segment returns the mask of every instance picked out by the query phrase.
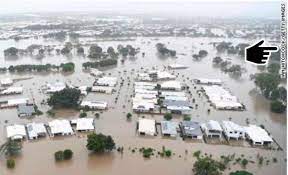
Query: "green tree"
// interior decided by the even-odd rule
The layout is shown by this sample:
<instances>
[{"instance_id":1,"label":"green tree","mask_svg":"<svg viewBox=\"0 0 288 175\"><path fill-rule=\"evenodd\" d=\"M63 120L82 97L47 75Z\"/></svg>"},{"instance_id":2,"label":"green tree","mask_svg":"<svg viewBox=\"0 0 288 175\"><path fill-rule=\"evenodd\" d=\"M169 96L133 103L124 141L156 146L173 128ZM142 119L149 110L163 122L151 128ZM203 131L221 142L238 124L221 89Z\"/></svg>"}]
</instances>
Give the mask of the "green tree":
<instances>
[{"instance_id":1,"label":"green tree","mask_svg":"<svg viewBox=\"0 0 288 175\"><path fill-rule=\"evenodd\" d=\"M59 66L61 67L63 72L70 72L74 71L75 67L75 64L71 62L69 63L67 63L63 64L63 63Z\"/></svg>"},{"instance_id":2,"label":"green tree","mask_svg":"<svg viewBox=\"0 0 288 175\"><path fill-rule=\"evenodd\" d=\"M80 118L84 118L87 117L87 113L85 112L81 112L79 116Z\"/></svg>"},{"instance_id":3,"label":"green tree","mask_svg":"<svg viewBox=\"0 0 288 175\"><path fill-rule=\"evenodd\" d=\"M47 101L48 103L48 105L52 106L55 108L62 108L60 107L69 108L76 108L78 105L78 101L80 97L80 90L72 88L66 88L58 92L53 93Z\"/></svg>"},{"instance_id":4,"label":"green tree","mask_svg":"<svg viewBox=\"0 0 288 175\"><path fill-rule=\"evenodd\" d=\"M4 154L8 156L12 156L16 155L21 152L22 147L20 142L9 139L8 141L0 146L0 154L4 153Z\"/></svg>"},{"instance_id":5,"label":"green tree","mask_svg":"<svg viewBox=\"0 0 288 175\"><path fill-rule=\"evenodd\" d=\"M129 121L131 119L132 115L131 113L127 113L126 117Z\"/></svg>"},{"instance_id":6,"label":"green tree","mask_svg":"<svg viewBox=\"0 0 288 175\"><path fill-rule=\"evenodd\" d=\"M58 151L54 153L54 157L56 161L60 161L64 159L64 155L63 151Z\"/></svg>"},{"instance_id":7,"label":"green tree","mask_svg":"<svg viewBox=\"0 0 288 175\"><path fill-rule=\"evenodd\" d=\"M223 173L220 173L226 169L225 165L220 162L217 161L212 159L211 157L205 157L203 158L199 157L196 162L195 162L193 166L193 170L195 174L196 175L219 175Z\"/></svg>"},{"instance_id":8,"label":"green tree","mask_svg":"<svg viewBox=\"0 0 288 175\"><path fill-rule=\"evenodd\" d=\"M231 172L230 175L254 175L252 173L245 171L238 171L234 172Z\"/></svg>"},{"instance_id":9,"label":"green tree","mask_svg":"<svg viewBox=\"0 0 288 175\"><path fill-rule=\"evenodd\" d=\"M73 154L72 150L69 149L65 149L63 152L63 158L66 160L70 160L72 158Z\"/></svg>"},{"instance_id":10,"label":"green tree","mask_svg":"<svg viewBox=\"0 0 288 175\"><path fill-rule=\"evenodd\" d=\"M270 98L270 96L271 92L277 88L280 82L280 78L279 75L275 74L265 73L261 73L256 75L255 83L260 89L262 93L266 98Z\"/></svg>"},{"instance_id":11,"label":"green tree","mask_svg":"<svg viewBox=\"0 0 288 175\"><path fill-rule=\"evenodd\" d=\"M273 64L269 64L267 68L268 72L274 74L279 74L280 66L280 65L276 63L271 63Z\"/></svg>"},{"instance_id":12,"label":"green tree","mask_svg":"<svg viewBox=\"0 0 288 175\"><path fill-rule=\"evenodd\" d=\"M165 113L164 116L165 120L169 120L168 121L172 119L172 114L170 113Z\"/></svg>"},{"instance_id":13,"label":"green tree","mask_svg":"<svg viewBox=\"0 0 288 175\"><path fill-rule=\"evenodd\" d=\"M112 151L115 147L115 143L111 136L106 136L102 134L91 133L93 134L89 134L87 140L87 144L86 146L88 150L95 152L99 152Z\"/></svg>"},{"instance_id":14,"label":"green tree","mask_svg":"<svg viewBox=\"0 0 288 175\"><path fill-rule=\"evenodd\" d=\"M15 160L13 159L8 159L7 158L6 163L7 168L12 169L15 167Z\"/></svg>"},{"instance_id":15,"label":"green tree","mask_svg":"<svg viewBox=\"0 0 288 175\"><path fill-rule=\"evenodd\" d=\"M286 106L281 102L277 100L276 101L272 101L270 105L270 107L271 111L277 113L281 113L285 112L286 108Z\"/></svg>"}]
</instances>

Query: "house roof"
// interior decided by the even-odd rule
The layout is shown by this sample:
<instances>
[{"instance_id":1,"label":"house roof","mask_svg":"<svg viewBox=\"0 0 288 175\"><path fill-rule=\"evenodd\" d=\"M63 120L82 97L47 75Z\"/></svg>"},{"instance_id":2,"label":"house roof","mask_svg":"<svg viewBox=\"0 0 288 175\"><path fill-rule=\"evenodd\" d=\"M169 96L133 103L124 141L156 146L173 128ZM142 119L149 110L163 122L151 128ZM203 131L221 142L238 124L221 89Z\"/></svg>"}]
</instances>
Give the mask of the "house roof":
<instances>
[{"instance_id":1,"label":"house roof","mask_svg":"<svg viewBox=\"0 0 288 175\"><path fill-rule=\"evenodd\" d=\"M249 125L248 127L244 127L245 132L250 138L252 140L255 142L273 142L273 140L268 134L265 130L258 126L254 125Z\"/></svg>"},{"instance_id":2,"label":"house roof","mask_svg":"<svg viewBox=\"0 0 288 175\"><path fill-rule=\"evenodd\" d=\"M5 94L18 93L22 93L23 91L23 87L10 87L0 92L0 94Z\"/></svg>"},{"instance_id":3,"label":"house roof","mask_svg":"<svg viewBox=\"0 0 288 175\"><path fill-rule=\"evenodd\" d=\"M244 132L244 127L241 126L231 121L222 121L222 125L223 129L227 130L228 132L233 131Z\"/></svg>"},{"instance_id":4,"label":"house roof","mask_svg":"<svg viewBox=\"0 0 288 175\"><path fill-rule=\"evenodd\" d=\"M181 87L182 87L180 82L176 81L168 81L164 82L161 84L161 88L164 89L168 89L172 88L178 90L176 89L181 89Z\"/></svg>"},{"instance_id":5,"label":"house roof","mask_svg":"<svg viewBox=\"0 0 288 175\"><path fill-rule=\"evenodd\" d=\"M218 131L223 131L223 130L220 125L218 121L210 120L208 122L201 125L204 129Z\"/></svg>"},{"instance_id":6,"label":"house roof","mask_svg":"<svg viewBox=\"0 0 288 175\"><path fill-rule=\"evenodd\" d=\"M51 130L51 133L54 134L68 134L73 133L73 131L69 121L67 120L54 120L48 123Z\"/></svg>"},{"instance_id":7,"label":"house roof","mask_svg":"<svg viewBox=\"0 0 288 175\"><path fill-rule=\"evenodd\" d=\"M182 121L180 125L182 129L183 130L185 135L200 136L204 135L203 134L201 130L200 125L198 122L192 121Z\"/></svg>"},{"instance_id":8,"label":"house roof","mask_svg":"<svg viewBox=\"0 0 288 175\"><path fill-rule=\"evenodd\" d=\"M116 85L117 81L117 78L115 77L101 77L103 78L99 78L96 82L97 85L107 85L112 87Z\"/></svg>"},{"instance_id":9,"label":"house roof","mask_svg":"<svg viewBox=\"0 0 288 175\"><path fill-rule=\"evenodd\" d=\"M187 95L183 92L176 92L166 91L162 91L161 94L161 96L166 98L168 96L175 96L180 97L184 97Z\"/></svg>"},{"instance_id":10,"label":"house roof","mask_svg":"<svg viewBox=\"0 0 288 175\"><path fill-rule=\"evenodd\" d=\"M103 101L82 101L81 104L81 106L85 106L83 107L87 106L93 108L98 108L96 107L101 108L107 108L108 104L107 102Z\"/></svg>"},{"instance_id":11,"label":"house roof","mask_svg":"<svg viewBox=\"0 0 288 175\"><path fill-rule=\"evenodd\" d=\"M5 78L0 80L1 85L8 85L13 84L13 80L10 78Z\"/></svg>"},{"instance_id":12,"label":"house roof","mask_svg":"<svg viewBox=\"0 0 288 175\"><path fill-rule=\"evenodd\" d=\"M178 124L177 122L167 121L161 121L161 126L162 134L164 134L177 135L177 128Z\"/></svg>"},{"instance_id":13,"label":"house roof","mask_svg":"<svg viewBox=\"0 0 288 175\"><path fill-rule=\"evenodd\" d=\"M94 119L92 118L77 118L79 119L75 119L71 121L72 124L76 124L76 130L94 130L94 124L93 126Z\"/></svg>"},{"instance_id":14,"label":"house roof","mask_svg":"<svg viewBox=\"0 0 288 175\"><path fill-rule=\"evenodd\" d=\"M46 129L43 123L36 123L32 122L34 123L30 123L26 125L29 138L32 139L35 137L36 137L40 134L46 134Z\"/></svg>"},{"instance_id":15,"label":"house roof","mask_svg":"<svg viewBox=\"0 0 288 175\"><path fill-rule=\"evenodd\" d=\"M45 86L47 86L47 88L46 92L51 93L57 92L62 90L65 89L66 85L62 82L57 82L53 84L49 83Z\"/></svg>"},{"instance_id":16,"label":"house roof","mask_svg":"<svg viewBox=\"0 0 288 175\"><path fill-rule=\"evenodd\" d=\"M17 112L18 110L18 114L24 114L31 115L36 112L35 111L35 110L33 105L21 104L19 106L18 104Z\"/></svg>"},{"instance_id":17,"label":"house roof","mask_svg":"<svg viewBox=\"0 0 288 175\"><path fill-rule=\"evenodd\" d=\"M190 105L188 101L182 101L174 100L170 100L164 99L163 101L163 105L166 106L176 106L185 107L183 106L188 107L190 106Z\"/></svg>"},{"instance_id":18,"label":"house roof","mask_svg":"<svg viewBox=\"0 0 288 175\"><path fill-rule=\"evenodd\" d=\"M19 99L12 99L8 100L8 104L9 106L12 105L10 106L14 105L25 104L27 103L29 99L27 98L23 98Z\"/></svg>"},{"instance_id":19,"label":"house roof","mask_svg":"<svg viewBox=\"0 0 288 175\"><path fill-rule=\"evenodd\" d=\"M139 124L138 131L141 132L142 132L149 135L154 135L156 132L156 125L155 127L156 121L152 119L139 119Z\"/></svg>"},{"instance_id":20,"label":"house roof","mask_svg":"<svg viewBox=\"0 0 288 175\"><path fill-rule=\"evenodd\" d=\"M7 138L16 139L21 139L26 136L26 132L25 127L24 125L14 124L15 125L10 125L6 127L7 137Z\"/></svg>"}]
</instances>

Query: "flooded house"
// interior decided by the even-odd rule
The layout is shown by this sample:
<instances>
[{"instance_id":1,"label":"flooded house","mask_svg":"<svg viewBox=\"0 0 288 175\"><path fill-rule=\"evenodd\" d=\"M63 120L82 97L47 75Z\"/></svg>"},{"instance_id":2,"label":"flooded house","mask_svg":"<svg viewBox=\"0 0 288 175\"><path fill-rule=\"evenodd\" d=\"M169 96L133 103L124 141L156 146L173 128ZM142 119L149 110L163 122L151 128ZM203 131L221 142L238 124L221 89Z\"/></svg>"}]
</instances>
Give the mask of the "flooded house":
<instances>
[{"instance_id":1,"label":"flooded house","mask_svg":"<svg viewBox=\"0 0 288 175\"><path fill-rule=\"evenodd\" d=\"M33 104L21 104L19 105L18 105L17 109L18 117L27 117L31 116L35 113L35 109Z\"/></svg>"},{"instance_id":2,"label":"flooded house","mask_svg":"<svg viewBox=\"0 0 288 175\"><path fill-rule=\"evenodd\" d=\"M178 124L177 122L169 121L161 121L161 132L163 136L176 137L177 135L177 130Z\"/></svg>"},{"instance_id":3,"label":"flooded house","mask_svg":"<svg viewBox=\"0 0 288 175\"><path fill-rule=\"evenodd\" d=\"M258 126L254 125L249 125L248 127L244 127L246 138L254 145L268 145L272 143L273 143L273 141L272 137L268 134L266 130Z\"/></svg>"},{"instance_id":4,"label":"flooded house","mask_svg":"<svg viewBox=\"0 0 288 175\"><path fill-rule=\"evenodd\" d=\"M43 123L36 123L32 122L34 123L30 123L26 125L28 136L28 137L30 140L37 139L39 138L37 137L45 137L47 133L45 126Z\"/></svg>"},{"instance_id":5,"label":"flooded house","mask_svg":"<svg viewBox=\"0 0 288 175\"><path fill-rule=\"evenodd\" d=\"M134 88L137 89L139 89L152 90L156 89L157 85L156 83L144 82L134 82Z\"/></svg>"},{"instance_id":6,"label":"flooded house","mask_svg":"<svg viewBox=\"0 0 288 175\"><path fill-rule=\"evenodd\" d=\"M237 97L232 95L231 94L229 91L220 86L214 85L210 86L202 86L203 91L204 89L205 94L208 98L208 99L211 103L216 109L229 110L241 110L243 109L243 105L240 103L238 101Z\"/></svg>"},{"instance_id":7,"label":"flooded house","mask_svg":"<svg viewBox=\"0 0 288 175\"><path fill-rule=\"evenodd\" d=\"M159 95L159 97L166 98L164 99L171 97L169 98L180 97L186 97L186 96L185 92L181 92L167 91L161 91Z\"/></svg>"},{"instance_id":8,"label":"flooded house","mask_svg":"<svg viewBox=\"0 0 288 175\"><path fill-rule=\"evenodd\" d=\"M104 110L108 108L108 103L104 101L82 101L80 105L80 106L84 108L87 107L90 109L95 109Z\"/></svg>"},{"instance_id":9,"label":"flooded house","mask_svg":"<svg viewBox=\"0 0 288 175\"><path fill-rule=\"evenodd\" d=\"M156 126L156 121L152 119L146 119L142 118L144 119L139 119L138 124L138 133L141 135L146 135L155 136L157 135Z\"/></svg>"},{"instance_id":10,"label":"flooded house","mask_svg":"<svg viewBox=\"0 0 288 175\"><path fill-rule=\"evenodd\" d=\"M227 139L230 140L230 138L236 139L236 140L240 139L244 139L245 137L245 132L244 127L237 124L231 121L223 121L222 120L221 125L223 129L223 132Z\"/></svg>"},{"instance_id":11,"label":"flooded house","mask_svg":"<svg viewBox=\"0 0 288 175\"><path fill-rule=\"evenodd\" d=\"M61 82L57 82L53 84L49 83L46 84L46 93L53 93L58 92L66 88L66 87L65 83Z\"/></svg>"},{"instance_id":12,"label":"flooded house","mask_svg":"<svg viewBox=\"0 0 288 175\"><path fill-rule=\"evenodd\" d=\"M92 68L94 69L90 69L90 75L97 77L99 77L105 74L104 73L104 72L98 70L98 69Z\"/></svg>"},{"instance_id":13,"label":"flooded house","mask_svg":"<svg viewBox=\"0 0 288 175\"><path fill-rule=\"evenodd\" d=\"M80 86L76 89L80 90L81 94L82 95L86 96L88 94L87 89L89 87L85 86Z\"/></svg>"},{"instance_id":14,"label":"flooded house","mask_svg":"<svg viewBox=\"0 0 288 175\"><path fill-rule=\"evenodd\" d=\"M209 85L221 85L222 83L223 82L219 79L214 79L200 78L196 78L198 79L194 79L194 81L196 84Z\"/></svg>"},{"instance_id":15,"label":"flooded house","mask_svg":"<svg viewBox=\"0 0 288 175\"><path fill-rule=\"evenodd\" d=\"M138 73L136 79L137 81L141 81L150 82L154 80L150 77L148 73Z\"/></svg>"},{"instance_id":16,"label":"flooded house","mask_svg":"<svg viewBox=\"0 0 288 175\"><path fill-rule=\"evenodd\" d=\"M74 134L73 130L69 121L67 120L54 120L48 123L50 130L50 136L53 137L56 135L62 135L62 136L66 135L70 135Z\"/></svg>"},{"instance_id":17,"label":"flooded house","mask_svg":"<svg viewBox=\"0 0 288 175\"><path fill-rule=\"evenodd\" d=\"M181 64L171 64L167 66L169 67L167 68L172 69L185 69L189 67Z\"/></svg>"},{"instance_id":18,"label":"flooded house","mask_svg":"<svg viewBox=\"0 0 288 175\"><path fill-rule=\"evenodd\" d=\"M6 101L0 105L0 108L6 108L15 107L19 107L17 106L23 104L27 104L29 103L29 99L27 98L21 98L17 99L10 99Z\"/></svg>"},{"instance_id":19,"label":"flooded house","mask_svg":"<svg viewBox=\"0 0 288 175\"><path fill-rule=\"evenodd\" d=\"M102 86L115 87L117 83L117 78L115 77L104 77L97 79L95 83L95 85L100 86Z\"/></svg>"},{"instance_id":20,"label":"flooded house","mask_svg":"<svg viewBox=\"0 0 288 175\"><path fill-rule=\"evenodd\" d=\"M13 85L13 80L10 78L3 78L5 79L1 79L0 82L1 86L9 86Z\"/></svg>"},{"instance_id":21,"label":"flooded house","mask_svg":"<svg viewBox=\"0 0 288 175\"><path fill-rule=\"evenodd\" d=\"M207 137L217 137L221 138L222 137L222 133L223 129L222 130L221 126L218 121L210 120L208 122L201 124L201 128L204 133Z\"/></svg>"},{"instance_id":22,"label":"flooded house","mask_svg":"<svg viewBox=\"0 0 288 175\"><path fill-rule=\"evenodd\" d=\"M184 97L170 96L167 98L166 96L162 103L162 106L166 108L170 113L181 114L190 114L192 110L192 109L189 102L187 98Z\"/></svg>"},{"instance_id":23,"label":"flooded house","mask_svg":"<svg viewBox=\"0 0 288 175\"><path fill-rule=\"evenodd\" d=\"M180 126L181 132L183 138L202 139L203 138L203 134L200 127L200 123L199 122L191 121L182 121L179 126Z\"/></svg>"},{"instance_id":24,"label":"flooded house","mask_svg":"<svg viewBox=\"0 0 288 175\"><path fill-rule=\"evenodd\" d=\"M6 127L6 131L7 137L8 138L12 140L22 140L26 137L26 133L25 126L23 125L17 124L13 124L15 125L10 125Z\"/></svg>"},{"instance_id":25,"label":"flooded house","mask_svg":"<svg viewBox=\"0 0 288 175\"><path fill-rule=\"evenodd\" d=\"M76 125L76 130L80 132L83 132L94 131L95 127L94 126L94 119L92 118L79 118L77 119L71 120L71 124L74 125Z\"/></svg>"},{"instance_id":26,"label":"flooded house","mask_svg":"<svg viewBox=\"0 0 288 175\"><path fill-rule=\"evenodd\" d=\"M181 91L182 87L181 83L177 81L165 81L167 82L163 82L161 85L161 90L168 90L177 91Z\"/></svg>"},{"instance_id":27,"label":"flooded house","mask_svg":"<svg viewBox=\"0 0 288 175\"><path fill-rule=\"evenodd\" d=\"M113 92L113 88L112 87L104 86L92 86L91 91L92 92L98 92L102 93L111 94Z\"/></svg>"},{"instance_id":28,"label":"flooded house","mask_svg":"<svg viewBox=\"0 0 288 175\"><path fill-rule=\"evenodd\" d=\"M22 94L23 92L23 87L8 87L8 88L1 91L0 90L0 95L7 95L18 94Z\"/></svg>"},{"instance_id":29,"label":"flooded house","mask_svg":"<svg viewBox=\"0 0 288 175\"><path fill-rule=\"evenodd\" d=\"M139 100L133 99L133 106L132 104L133 111L138 112L150 112L154 111L155 107L155 105L153 101L152 102L148 100Z\"/></svg>"}]
</instances>

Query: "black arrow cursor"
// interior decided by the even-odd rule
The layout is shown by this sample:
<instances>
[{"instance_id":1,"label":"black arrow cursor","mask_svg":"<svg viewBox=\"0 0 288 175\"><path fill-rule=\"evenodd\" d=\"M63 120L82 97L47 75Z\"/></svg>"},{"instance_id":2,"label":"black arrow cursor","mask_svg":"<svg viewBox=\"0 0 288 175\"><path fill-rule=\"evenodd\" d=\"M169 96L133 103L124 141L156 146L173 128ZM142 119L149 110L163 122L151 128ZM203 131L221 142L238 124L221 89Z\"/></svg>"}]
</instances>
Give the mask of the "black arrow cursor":
<instances>
[{"instance_id":1,"label":"black arrow cursor","mask_svg":"<svg viewBox=\"0 0 288 175\"><path fill-rule=\"evenodd\" d=\"M278 47L274 46L260 47L264 42L264 40L262 40L260 41L254 45L250 46L245 48L245 60L248 62L259 65L263 65L267 64L269 58L271 54L271 52L276 52L278 51Z\"/></svg>"}]
</instances>

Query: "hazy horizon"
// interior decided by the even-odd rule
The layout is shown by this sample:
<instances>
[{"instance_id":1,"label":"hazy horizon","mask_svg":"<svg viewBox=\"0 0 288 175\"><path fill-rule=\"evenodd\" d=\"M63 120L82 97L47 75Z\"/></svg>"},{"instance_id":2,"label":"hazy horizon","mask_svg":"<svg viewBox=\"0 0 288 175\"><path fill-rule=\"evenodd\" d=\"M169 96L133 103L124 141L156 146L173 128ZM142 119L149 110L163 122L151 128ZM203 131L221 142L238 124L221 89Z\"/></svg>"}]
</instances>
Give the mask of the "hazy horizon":
<instances>
[{"instance_id":1,"label":"hazy horizon","mask_svg":"<svg viewBox=\"0 0 288 175\"><path fill-rule=\"evenodd\" d=\"M184 0L177 1L173 0L156 0L155 2L150 0L141 0L139 3L134 0L112 1L105 2L102 0L91 1L93 0L57 0L42 1L32 0L24 0L20 3L16 3L15 0L9 0L11 1L0 2L0 15L7 15L23 13L57 13L61 12L90 13L110 13L128 15L138 14L161 15L192 17L214 17L231 18L235 17L264 18L280 18L280 1L264 1L257 0L249 1L238 1L228 2L215 0L201 1L195 0L191 2Z\"/></svg>"}]
</instances>

